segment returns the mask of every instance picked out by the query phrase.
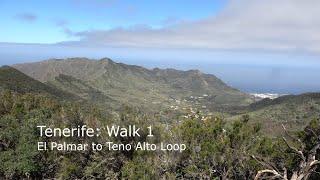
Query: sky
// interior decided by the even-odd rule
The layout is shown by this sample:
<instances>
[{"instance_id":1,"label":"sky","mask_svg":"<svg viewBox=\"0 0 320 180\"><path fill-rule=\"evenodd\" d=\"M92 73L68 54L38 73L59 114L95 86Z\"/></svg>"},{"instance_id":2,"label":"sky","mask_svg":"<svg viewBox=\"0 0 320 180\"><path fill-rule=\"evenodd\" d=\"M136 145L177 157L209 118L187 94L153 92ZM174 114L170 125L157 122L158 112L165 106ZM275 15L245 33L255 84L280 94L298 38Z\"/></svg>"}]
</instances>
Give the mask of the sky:
<instances>
[{"instance_id":1,"label":"sky","mask_svg":"<svg viewBox=\"0 0 320 180\"><path fill-rule=\"evenodd\" d=\"M318 80L320 76L320 63L319 59L320 47L320 0L314 0L184 0L164 0L160 1L150 0L59 0L52 1L34 0L25 1L10 0L0 0L0 65L39 61L51 58L84 57L100 59L107 56L118 62L140 65L150 68L159 67L163 68L192 69L199 69L204 72L214 74L230 85L243 91L250 92L299 93L313 91L320 91L320 84Z\"/></svg>"}]
</instances>

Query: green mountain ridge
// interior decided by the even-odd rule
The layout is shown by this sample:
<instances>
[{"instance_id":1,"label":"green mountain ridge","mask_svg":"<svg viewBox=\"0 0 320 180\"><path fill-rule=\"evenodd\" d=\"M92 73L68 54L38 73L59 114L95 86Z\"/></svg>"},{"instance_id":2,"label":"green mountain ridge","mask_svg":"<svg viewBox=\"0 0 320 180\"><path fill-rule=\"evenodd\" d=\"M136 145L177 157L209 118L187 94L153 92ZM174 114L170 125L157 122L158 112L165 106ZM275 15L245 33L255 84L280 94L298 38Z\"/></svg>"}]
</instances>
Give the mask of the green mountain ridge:
<instances>
[{"instance_id":1,"label":"green mountain ridge","mask_svg":"<svg viewBox=\"0 0 320 180\"><path fill-rule=\"evenodd\" d=\"M72 58L63 60L51 60L34 63L20 64L12 66L25 73L19 73L16 69L11 78L11 84L9 87L26 91L45 91L49 94L77 97L91 103L103 105L102 107L115 109L120 108L123 104L141 108L147 111L160 111L168 109L179 112L186 112L191 108L209 112L225 112L229 113L228 120L233 121L240 118L244 114L248 114L252 122L257 122L261 123L266 133L277 134L282 131L281 124L285 124L291 129L301 129L313 119L319 118L320 114L320 93L309 93L298 95L288 95L273 99L264 99L257 102L253 102L250 96L228 86L219 79L212 75L204 74L197 70L181 71L173 69L148 69L138 66L114 62L106 58L96 61L83 58ZM33 80L31 77L24 77L26 74L40 81ZM2 76L4 81L10 77ZM20 83L21 79L29 79ZM19 83L19 88L15 87Z\"/></svg>"},{"instance_id":2,"label":"green mountain ridge","mask_svg":"<svg viewBox=\"0 0 320 180\"><path fill-rule=\"evenodd\" d=\"M111 99L118 104L129 104L135 106L142 106L151 109L156 109L160 107L164 107L168 108L174 106L183 107L187 107L194 103L189 97L198 97L201 102L197 102L199 106L206 107L211 111L230 109L235 106L246 106L253 102L252 97L235 89L230 87L213 75L201 73L197 70L181 71L173 69L147 69L139 66L117 63L107 58L99 60L92 60L85 58L71 58L67 59L55 59L39 62L13 65L13 67L30 76L42 82L55 86L60 89L65 90L74 88L70 84L61 82L61 74L74 78L86 85L87 90L91 91L86 94L95 94L96 92L107 99ZM83 96L76 89L68 91L73 93L78 96ZM91 100L95 101L94 98L87 97L87 100ZM199 97L204 95L209 98Z\"/></svg>"},{"instance_id":3,"label":"green mountain ridge","mask_svg":"<svg viewBox=\"0 0 320 180\"><path fill-rule=\"evenodd\" d=\"M289 130L300 130L304 128L310 121L315 120L320 118L320 93L305 93L298 95L288 95L279 97L275 99L269 99L267 98L249 105L244 112L248 115L252 122L257 122L261 123L263 131L271 135L277 135L283 133L282 124L286 126ZM233 121L242 117L240 115L229 117L229 121Z\"/></svg>"},{"instance_id":4,"label":"green mountain ridge","mask_svg":"<svg viewBox=\"0 0 320 180\"><path fill-rule=\"evenodd\" d=\"M147 111L158 112L169 109L175 112L187 112L191 108L207 112L226 112L229 121L240 119L243 114L248 114L252 122L257 122L261 123L265 132L272 134L278 134L282 131L281 124L285 124L290 129L299 130L312 120L320 117L320 93L309 93L298 95L288 95L273 99L264 99L257 102L253 102L250 96L228 86L219 79L212 75L204 74L197 70L181 71L173 69L147 69L139 66L116 63L107 58L97 61L81 58L72 58L64 60L51 60L34 63L20 64L12 66L33 77L41 81L44 86L53 88L80 98L94 104L100 104L102 107L115 109L120 108L123 104L141 108ZM19 75L14 77L19 79ZM40 85L35 84L36 87Z\"/></svg>"},{"instance_id":5,"label":"green mountain ridge","mask_svg":"<svg viewBox=\"0 0 320 180\"><path fill-rule=\"evenodd\" d=\"M14 92L21 93L37 93L44 94L60 99L75 100L79 100L80 98L79 97L75 95L58 89L38 81L15 69L9 66L4 66L0 67L0 90L10 90Z\"/></svg>"},{"instance_id":6,"label":"green mountain ridge","mask_svg":"<svg viewBox=\"0 0 320 180\"><path fill-rule=\"evenodd\" d=\"M320 99L320 93L313 92L315 93L309 92L311 93L305 93L298 95L289 95L281 96L277 98L274 99L266 98L256 102L249 105L249 110L251 111L258 110L265 107L279 104L284 103L292 102L293 103L300 103L307 100L318 99Z\"/></svg>"}]
</instances>

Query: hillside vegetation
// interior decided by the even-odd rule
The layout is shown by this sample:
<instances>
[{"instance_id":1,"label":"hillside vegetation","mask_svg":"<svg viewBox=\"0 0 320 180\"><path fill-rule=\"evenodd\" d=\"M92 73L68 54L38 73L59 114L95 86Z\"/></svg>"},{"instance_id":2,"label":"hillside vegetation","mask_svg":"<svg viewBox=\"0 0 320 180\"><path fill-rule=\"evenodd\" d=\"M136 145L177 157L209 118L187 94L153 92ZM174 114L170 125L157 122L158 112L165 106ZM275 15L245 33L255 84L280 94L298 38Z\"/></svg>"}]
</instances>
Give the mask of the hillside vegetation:
<instances>
[{"instance_id":1,"label":"hillside vegetation","mask_svg":"<svg viewBox=\"0 0 320 180\"><path fill-rule=\"evenodd\" d=\"M12 66L38 80L37 84L41 84L51 89L49 93L52 91L60 91L60 95L64 92L93 104L98 104L106 109L115 110L119 110L124 105L141 108L146 112L162 114L162 121L170 123L183 120L182 116L186 113L199 111L209 116L222 114L227 120L231 122L240 118L243 114L247 114L253 121L261 124L264 132L273 136L282 134L281 124L285 124L290 130L302 130L311 120L320 116L319 97L319 93L310 93L299 95L286 95L272 100L268 98L255 102L251 96L230 87L217 78L213 75L205 74L197 70L181 71L173 69L148 69L138 66L117 63L107 58L99 60L92 60L84 58L71 58L69 59L55 59L33 63L20 64Z\"/></svg>"},{"instance_id":2,"label":"hillside vegetation","mask_svg":"<svg viewBox=\"0 0 320 180\"><path fill-rule=\"evenodd\" d=\"M93 94L103 95L105 99L113 99L113 105L124 104L129 104L135 106L142 106L149 109L168 108L172 106L177 106L181 108L195 105L195 101L198 101L198 107L204 106L210 110L217 110L221 111L229 109L236 106L246 106L254 100L248 95L230 87L213 75L205 74L197 70L182 71L171 69L148 69L138 66L117 63L107 58L102 59L98 61L81 58L73 58L62 60L51 60L34 63L30 63L14 65L13 67L41 82L53 85L60 89L67 90L71 93L84 97L93 101L98 100L92 97ZM72 79L73 83L63 82L64 80L69 81ZM80 92L77 90L86 91L86 93ZM189 97L199 98L197 100Z\"/></svg>"},{"instance_id":3,"label":"hillside vegetation","mask_svg":"<svg viewBox=\"0 0 320 180\"><path fill-rule=\"evenodd\" d=\"M181 71L170 69L146 69L142 67L116 63L107 58L97 61L76 58L64 60L52 60L35 63L15 65L11 67L5 66L0 68L0 179L202 179L279 179L284 180L319 179L320 149L320 93L308 93L300 95L290 95L277 98L273 100L265 99L254 103L250 96L228 86L213 75L204 74L197 70ZM117 143L135 145L139 142L146 142L158 145L162 142L169 143L184 143L188 149L182 152L158 151L140 151L128 150L110 151L106 148L101 151L88 150L84 151L37 151L37 143L40 141L48 142L52 141L76 143L103 143L110 141ZM85 138L62 137L56 138L40 137L36 126L40 124L50 127L76 127L80 125L87 125L93 128L105 128L112 123L121 126L136 125L141 128L141 137L109 137L105 131L99 137ZM153 128L154 134L153 139L147 136L150 124Z\"/></svg>"},{"instance_id":4,"label":"hillside vegetation","mask_svg":"<svg viewBox=\"0 0 320 180\"><path fill-rule=\"evenodd\" d=\"M10 90L14 92L23 93L43 93L60 99L77 100L78 98L76 95L69 93L63 91L48 85L40 82L11 67L7 66L2 66L4 67L0 67L0 90Z\"/></svg>"},{"instance_id":5,"label":"hillside vegetation","mask_svg":"<svg viewBox=\"0 0 320 180\"><path fill-rule=\"evenodd\" d=\"M313 172L319 171L316 158L320 155L318 150L320 146L320 124L319 119L315 119L302 131L287 134L284 139L267 137L261 134L261 127L245 116L227 125L223 118L215 117L209 117L203 120L200 113L190 114L189 118L181 123L168 127L159 120L157 116L150 116L137 109L125 107L116 115L106 114L98 108L93 106L89 107L76 103L62 103L54 99L38 94L22 94L5 91L0 94L0 177L4 179L50 179L54 178L61 179L251 179L255 178L260 179L271 178L286 179L286 177L298 177L316 180L320 178L318 174ZM82 143L102 143L108 141L133 144L143 141L151 143L168 142L185 142L188 150L181 152L175 152L153 151L149 152L137 151L112 151L104 150L96 152L91 150L82 152L48 151L37 151L36 146L37 141L50 141ZM113 123L121 125L135 124L142 128L144 133L141 137L127 138L107 137L104 133L98 138L50 138L40 137L36 126L40 124L53 127L72 127L81 124L86 124L92 127L103 127ZM151 139L146 136L147 127L151 124L155 127L155 138Z\"/></svg>"},{"instance_id":6,"label":"hillside vegetation","mask_svg":"<svg viewBox=\"0 0 320 180\"><path fill-rule=\"evenodd\" d=\"M248 106L244 112L255 122L257 122L263 125L263 131L272 136L276 135L280 135L283 131L281 124L285 124L288 129L293 130L302 130L312 119L316 119L320 117L320 93L306 93L299 95L289 95L280 97L272 100L270 99L264 99ZM229 118L230 122L241 117L241 115L237 115Z\"/></svg>"}]
</instances>

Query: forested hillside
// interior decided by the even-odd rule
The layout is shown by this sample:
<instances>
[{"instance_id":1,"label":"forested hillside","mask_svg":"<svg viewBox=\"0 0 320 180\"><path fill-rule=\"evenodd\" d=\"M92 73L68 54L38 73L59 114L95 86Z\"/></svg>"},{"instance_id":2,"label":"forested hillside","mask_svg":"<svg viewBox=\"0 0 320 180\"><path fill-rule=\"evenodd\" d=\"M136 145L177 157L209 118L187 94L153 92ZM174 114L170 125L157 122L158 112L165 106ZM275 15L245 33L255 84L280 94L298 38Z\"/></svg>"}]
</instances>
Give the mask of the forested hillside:
<instances>
[{"instance_id":1,"label":"forested hillside","mask_svg":"<svg viewBox=\"0 0 320 180\"><path fill-rule=\"evenodd\" d=\"M314 173L320 169L317 168L320 143L319 139L320 133L319 119L314 119L303 131L295 132L289 132L282 138L270 138L261 134L261 126L254 123L246 116L227 125L223 118L215 117L202 119L200 114L190 114L190 118L169 128L160 123L156 116L150 117L137 109L125 107L116 115L106 114L102 111L94 107L84 107L80 104L68 103L62 103L54 99L38 94L21 94L5 91L0 94L0 172L0 176L9 179L34 178L89 179L174 179L208 179L212 178L233 179L247 179L273 177L284 179L291 176L308 177L312 179L320 179L319 174ZM114 138L113 141L121 143L129 143L133 144L143 140L148 142L157 143L161 141L172 142L186 142L187 150L181 153L177 152L167 152L109 151L105 150L97 152L92 151L76 152L53 152L37 151L35 143L39 141L50 141L45 138L39 138L37 124L59 127L74 126L81 124L87 124L93 127L102 127L113 122L125 125L134 123L146 129L147 124L153 124L156 128L155 139L150 139L144 135L138 138ZM100 142L110 139L102 135L102 137L89 139L69 138L55 139L59 141L76 142L80 143L93 141Z\"/></svg>"},{"instance_id":2,"label":"forested hillside","mask_svg":"<svg viewBox=\"0 0 320 180\"><path fill-rule=\"evenodd\" d=\"M115 63L109 60L94 62L87 60L57 60L27 65L15 66L24 69L28 75L33 74L33 78L13 68L6 66L0 69L0 177L4 179L161 179L305 179L319 179L320 138L319 93L311 93L293 96L284 96L273 100L265 99L251 104L250 96L231 88L212 75L207 75L195 70L190 71L164 70L156 69L150 70L139 67ZM142 142L158 145L165 143L182 143L186 145L186 149L182 151L168 151L107 150L96 151L90 148L84 151L37 151L37 144L43 142L75 143L80 144L103 143L110 141L119 144L137 145ZM131 137L109 136L106 131L94 137L51 137L39 136L39 125L58 128L85 126L104 129L113 124L123 127L133 124L141 128L141 136ZM153 137L148 136L149 126L153 127ZM237 102L233 107L232 101Z\"/></svg>"}]
</instances>

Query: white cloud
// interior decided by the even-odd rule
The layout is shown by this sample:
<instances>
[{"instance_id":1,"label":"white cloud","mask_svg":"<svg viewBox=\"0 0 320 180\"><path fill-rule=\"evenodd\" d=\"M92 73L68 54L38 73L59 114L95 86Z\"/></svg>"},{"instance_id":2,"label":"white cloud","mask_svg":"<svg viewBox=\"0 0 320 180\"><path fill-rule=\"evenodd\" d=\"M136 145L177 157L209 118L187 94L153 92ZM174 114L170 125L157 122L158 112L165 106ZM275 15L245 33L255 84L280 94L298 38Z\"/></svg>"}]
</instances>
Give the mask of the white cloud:
<instances>
[{"instance_id":1,"label":"white cloud","mask_svg":"<svg viewBox=\"0 0 320 180\"><path fill-rule=\"evenodd\" d=\"M125 47L140 47L163 48L190 48L220 50L243 50L274 51L305 52L320 53L320 0L231 0L228 5L221 13L216 16L190 22L181 22L158 29L153 29L149 27L119 28L108 30L94 30L74 33L75 36L80 37L80 42L62 42L68 44L78 44L92 46Z\"/></svg>"}]
</instances>

